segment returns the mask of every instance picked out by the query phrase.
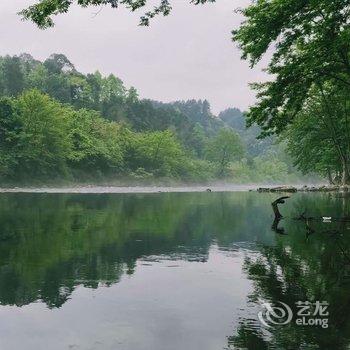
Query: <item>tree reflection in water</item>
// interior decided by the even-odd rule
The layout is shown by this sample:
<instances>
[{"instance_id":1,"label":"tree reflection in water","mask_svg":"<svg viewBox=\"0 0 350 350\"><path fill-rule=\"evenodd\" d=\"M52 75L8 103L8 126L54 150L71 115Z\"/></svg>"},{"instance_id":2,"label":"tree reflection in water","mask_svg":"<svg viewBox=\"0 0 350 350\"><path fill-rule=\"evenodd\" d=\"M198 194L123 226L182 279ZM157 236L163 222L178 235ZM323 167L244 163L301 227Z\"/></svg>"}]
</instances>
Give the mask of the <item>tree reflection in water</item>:
<instances>
[{"instance_id":1,"label":"tree reflection in water","mask_svg":"<svg viewBox=\"0 0 350 350\"><path fill-rule=\"evenodd\" d=\"M308 223L285 219L272 225L273 230L284 235L276 235L276 244L272 246L262 245L258 248L259 252L255 257L248 256L245 260L244 269L248 278L253 282L254 292L248 296L252 308L261 305L261 300L272 302L281 301L292 307L294 316L297 312L295 306L297 301L327 301L329 305L329 328L325 329L318 326L304 326L296 325L294 321L284 326L272 326L267 329L262 326L257 319L249 319L242 317L234 336L229 337L228 348L253 350L271 349L349 349L350 317L350 257L350 224L345 222L341 223L324 223L318 222ZM289 217L307 210L315 216L321 216L325 213L329 216L349 216L348 201L338 199L333 196L305 196L294 202L294 206ZM310 229L313 233L310 237Z\"/></svg>"},{"instance_id":2,"label":"tree reflection in water","mask_svg":"<svg viewBox=\"0 0 350 350\"><path fill-rule=\"evenodd\" d=\"M0 199L0 305L15 305L19 307L37 301L43 302L50 308L59 308L70 298L76 287L82 285L91 289L116 284L126 274L133 274L140 259L175 259L204 262L208 259L209 249L215 243L221 251L225 251L246 245L243 268L247 277L253 283L253 293L247 292L247 308L242 311L241 318L228 340L228 348L243 349L345 349L349 346L350 318L350 238L349 223L311 223L315 233L307 235L304 223L289 219L305 211L315 216L340 216L349 214L348 199L325 194L295 194L282 209L286 218L276 226L284 235L277 234L270 228L273 217L270 204L276 197L270 194L241 193L163 193L159 194L81 195L34 194L1 194ZM256 317L261 300L274 302L281 301L293 307L297 301L328 301L329 305L329 328L297 326L292 321L289 325L264 329ZM328 234L334 231L340 234Z\"/></svg>"}]
</instances>

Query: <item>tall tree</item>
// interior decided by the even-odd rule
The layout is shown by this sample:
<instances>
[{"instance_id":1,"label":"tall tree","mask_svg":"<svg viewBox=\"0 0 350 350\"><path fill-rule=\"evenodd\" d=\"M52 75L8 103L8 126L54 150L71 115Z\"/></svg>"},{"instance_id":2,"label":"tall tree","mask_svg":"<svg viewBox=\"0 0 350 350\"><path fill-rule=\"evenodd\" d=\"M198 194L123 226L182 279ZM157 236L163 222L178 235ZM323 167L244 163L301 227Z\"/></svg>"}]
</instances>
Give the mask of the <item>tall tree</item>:
<instances>
[{"instance_id":1,"label":"tall tree","mask_svg":"<svg viewBox=\"0 0 350 350\"><path fill-rule=\"evenodd\" d=\"M48 70L50 72L48 73L59 74L63 72L71 72L75 71L75 67L74 66L65 55L61 54L51 54L49 58L45 60L44 65Z\"/></svg>"},{"instance_id":2,"label":"tall tree","mask_svg":"<svg viewBox=\"0 0 350 350\"><path fill-rule=\"evenodd\" d=\"M34 176L52 177L66 172L66 159L71 151L72 144L68 133L69 127L69 121L71 117L72 109L64 107L54 100L36 90L26 92L15 101L15 107L22 124L22 129L20 135L20 140L17 145L18 149L17 156L19 160L17 168L17 173L18 177L25 176Z\"/></svg>"},{"instance_id":3,"label":"tall tree","mask_svg":"<svg viewBox=\"0 0 350 350\"><path fill-rule=\"evenodd\" d=\"M220 130L216 137L215 137L209 141L207 146L206 155L207 159L217 164L218 174L220 177L224 176L230 162L236 159L240 159L244 152L242 144L238 134L231 129L227 128Z\"/></svg>"},{"instance_id":4,"label":"tall tree","mask_svg":"<svg viewBox=\"0 0 350 350\"><path fill-rule=\"evenodd\" d=\"M18 162L17 155L17 150L20 145L20 136L22 129L22 124L17 113L14 101L9 98L1 98L0 101L0 178L9 177L14 175L14 170Z\"/></svg>"},{"instance_id":5,"label":"tall tree","mask_svg":"<svg viewBox=\"0 0 350 350\"><path fill-rule=\"evenodd\" d=\"M74 117L71 121L69 135L73 144L72 151L68 158L70 163L74 170L83 171L95 176L97 173L106 175L115 174L121 171L123 166L123 155L121 147L119 133L120 127L117 123L110 122L102 118L97 112L82 109L74 113Z\"/></svg>"},{"instance_id":6,"label":"tall tree","mask_svg":"<svg viewBox=\"0 0 350 350\"><path fill-rule=\"evenodd\" d=\"M184 161L185 155L184 151L176 137L171 131L167 130L165 131L159 131L141 134L139 137L137 145L137 153L136 160L140 166L148 171L153 171L156 176L172 176L177 177L181 175L182 164Z\"/></svg>"},{"instance_id":7,"label":"tall tree","mask_svg":"<svg viewBox=\"0 0 350 350\"><path fill-rule=\"evenodd\" d=\"M295 160L295 165L304 172L317 172L326 177L333 183L335 178L344 185L350 184L350 127L349 123L350 101L350 95L348 89L342 89L338 86L333 84L316 87L312 90L312 94L307 100L301 112L299 112L285 134L288 140L288 150Z\"/></svg>"},{"instance_id":8,"label":"tall tree","mask_svg":"<svg viewBox=\"0 0 350 350\"><path fill-rule=\"evenodd\" d=\"M258 92L258 103L251 108L248 114L248 121L250 125L256 123L263 127L265 134L280 132L293 120L295 116L302 108L314 84L320 84L333 79L349 87L350 83L350 59L349 55L350 43L349 39L350 35L349 21L350 11L350 2L346 0L331 1L327 0L258 0L242 11L246 19L239 29L233 32L233 39L238 42L243 52L243 58L248 59L253 67L259 61L270 48L274 48L267 71L272 74L273 80L266 83L254 85Z\"/></svg>"},{"instance_id":9,"label":"tall tree","mask_svg":"<svg viewBox=\"0 0 350 350\"><path fill-rule=\"evenodd\" d=\"M16 56L11 57L6 55L2 62L0 74L3 78L2 77L3 82L2 84L5 95L11 96L15 96L22 92L24 85L24 76L23 72L20 58Z\"/></svg>"}]
</instances>

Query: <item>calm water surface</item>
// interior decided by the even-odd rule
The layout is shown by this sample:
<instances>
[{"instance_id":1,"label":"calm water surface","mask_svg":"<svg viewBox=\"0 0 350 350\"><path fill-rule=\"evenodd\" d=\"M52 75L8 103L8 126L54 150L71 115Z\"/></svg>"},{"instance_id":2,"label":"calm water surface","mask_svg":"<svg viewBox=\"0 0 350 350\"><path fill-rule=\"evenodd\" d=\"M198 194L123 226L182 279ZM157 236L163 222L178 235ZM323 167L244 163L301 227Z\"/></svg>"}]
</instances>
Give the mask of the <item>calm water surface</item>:
<instances>
[{"instance_id":1,"label":"calm water surface","mask_svg":"<svg viewBox=\"0 0 350 350\"><path fill-rule=\"evenodd\" d=\"M274 231L271 204L279 195L243 192L220 193L69 194L7 193L0 194L0 350L62 350L67 349L142 350L301 349L349 349L350 322L350 223L310 223L314 233L307 229L305 224L291 219L306 210L307 214L317 216L344 216L349 212L349 200L337 194L296 194L281 208L286 217ZM318 300L329 302L329 327L325 329L318 326L298 326L295 322L266 328L259 321L257 316L263 302L283 302L293 307L299 300L314 302Z\"/></svg>"}]
</instances>

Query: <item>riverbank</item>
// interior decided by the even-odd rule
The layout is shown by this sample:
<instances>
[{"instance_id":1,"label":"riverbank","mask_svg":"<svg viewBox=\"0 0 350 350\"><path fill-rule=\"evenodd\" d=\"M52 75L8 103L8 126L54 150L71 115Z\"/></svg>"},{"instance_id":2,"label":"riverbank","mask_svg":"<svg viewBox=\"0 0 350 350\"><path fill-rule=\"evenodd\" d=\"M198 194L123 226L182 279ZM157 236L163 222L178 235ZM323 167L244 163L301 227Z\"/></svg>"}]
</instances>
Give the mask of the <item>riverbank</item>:
<instances>
[{"instance_id":1,"label":"riverbank","mask_svg":"<svg viewBox=\"0 0 350 350\"><path fill-rule=\"evenodd\" d=\"M253 184L248 185L226 184L214 184L210 185L206 184L204 185L190 185L162 186L155 185L153 186L96 186L92 185L74 186L50 187L52 186L32 187L8 187L0 188L0 193L76 193L85 194L112 193L159 193L194 192L242 192L247 191L270 192L289 192L289 193L301 191L320 191L327 192L324 188L329 188L329 191L335 191L324 185L316 186L309 186L309 187L300 185L292 186L264 186Z\"/></svg>"},{"instance_id":2,"label":"riverbank","mask_svg":"<svg viewBox=\"0 0 350 350\"><path fill-rule=\"evenodd\" d=\"M277 192L284 193L309 192L349 192L350 188L350 186L331 185L327 185L311 186L303 185L305 186L291 186L263 187L259 187L258 186L257 191L261 193L264 192L275 193Z\"/></svg>"},{"instance_id":3,"label":"riverbank","mask_svg":"<svg viewBox=\"0 0 350 350\"><path fill-rule=\"evenodd\" d=\"M0 188L0 193L78 193L85 194L110 193L164 193L169 192L173 193L180 192L233 192L252 191L257 189L257 185L215 185L211 186L205 185L196 186L191 186L87 186L65 187L24 187L4 188Z\"/></svg>"}]
</instances>

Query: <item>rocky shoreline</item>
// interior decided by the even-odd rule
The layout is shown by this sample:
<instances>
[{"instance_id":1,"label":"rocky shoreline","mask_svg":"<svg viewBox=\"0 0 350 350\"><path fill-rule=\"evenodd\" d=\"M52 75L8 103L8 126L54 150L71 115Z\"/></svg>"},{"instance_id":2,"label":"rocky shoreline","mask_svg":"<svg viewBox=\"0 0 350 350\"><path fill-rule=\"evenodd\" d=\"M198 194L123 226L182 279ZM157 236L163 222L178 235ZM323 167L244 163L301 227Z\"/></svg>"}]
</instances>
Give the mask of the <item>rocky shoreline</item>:
<instances>
[{"instance_id":1,"label":"rocky shoreline","mask_svg":"<svg viewBox=\"0 0 350 350\"><path fill-rule=\"evenodd\" d=\"M316 186L306 186L306 185L302 187L286 186L270 187L259 187L256 192L262 193L266 192L273 193L282 193L282 192L286 193L307 192L348 192L349 190L349 186L328 185Z\"/></svg>"}]
</instances>

